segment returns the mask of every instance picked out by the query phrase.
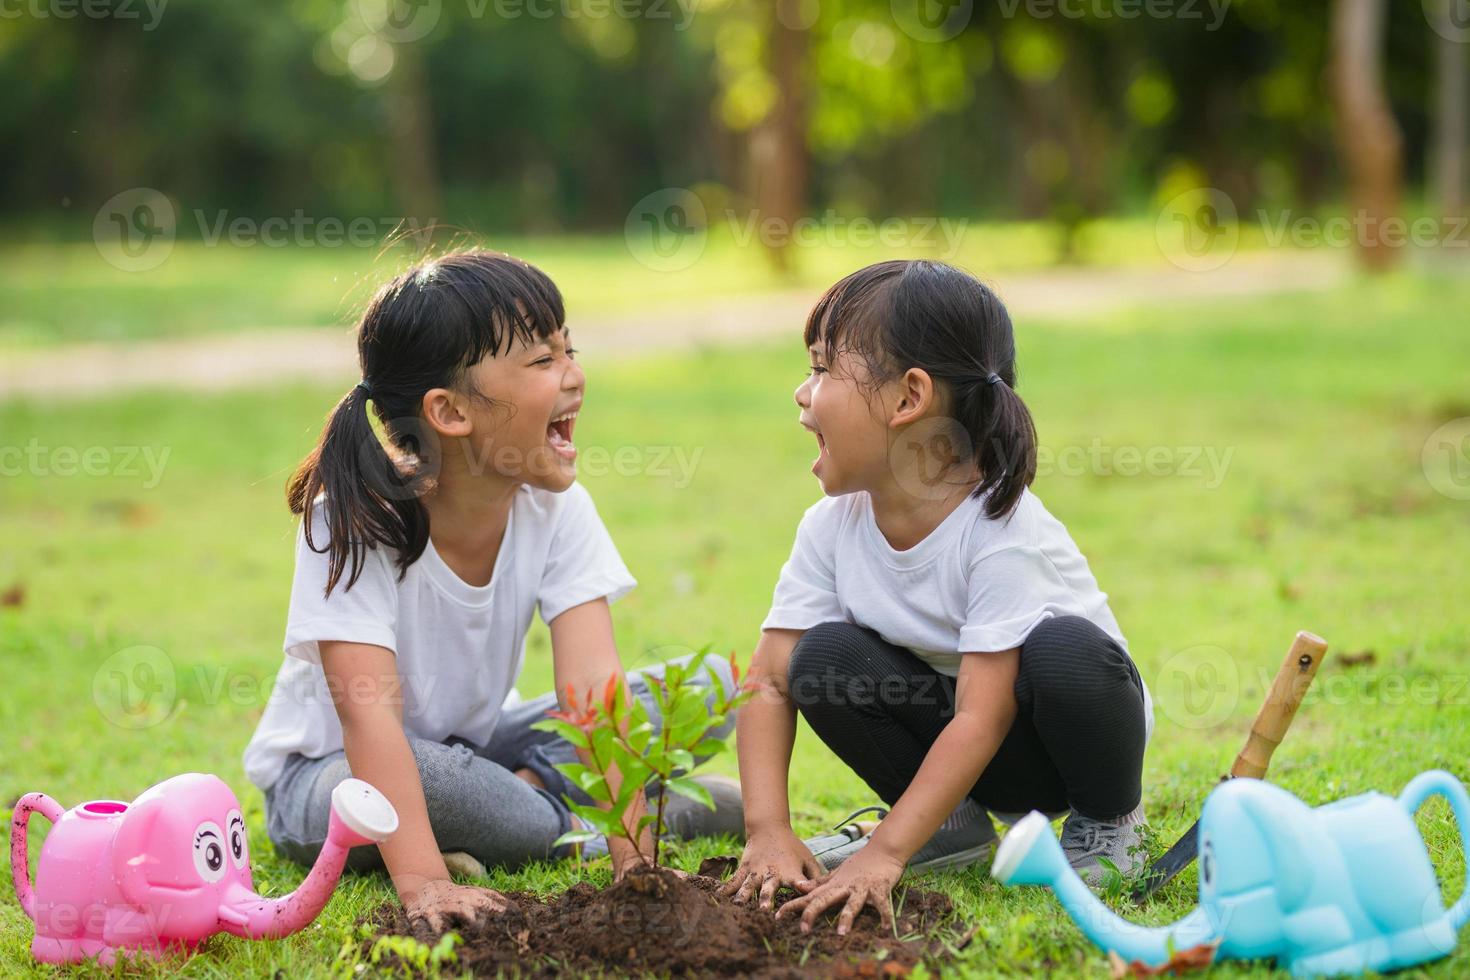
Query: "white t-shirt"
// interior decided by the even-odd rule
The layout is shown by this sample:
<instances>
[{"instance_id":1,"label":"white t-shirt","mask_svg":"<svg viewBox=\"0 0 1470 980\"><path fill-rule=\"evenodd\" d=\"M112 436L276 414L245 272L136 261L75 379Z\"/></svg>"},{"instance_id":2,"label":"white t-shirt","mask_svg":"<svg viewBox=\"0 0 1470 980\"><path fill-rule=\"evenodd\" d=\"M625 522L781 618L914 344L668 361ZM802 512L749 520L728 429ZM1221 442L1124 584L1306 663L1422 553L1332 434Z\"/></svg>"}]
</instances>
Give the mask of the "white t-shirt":
<instances>
[{"instance_id":1,"label":"white t-shirt","mask_svg":"<svg viewBox=\"0 0 1470 980\"><path fill-rule=\"evenodd\" d=\"M1016 649L1039 623L1054 616L1075 615L1089 619L1127 650L1126 640L1082 554L1065 529L1028 488L1010 517L992 520L983 513L984 499L969 497L921 542L904 552L893 549L875 523L869 495L863 491L820 500L807 511L798 528L791 556L781 570L770 611L761 627L804 630L825 622L845 621L870 629L888 642L908 649L943 675L957 677L962 655ZM1145 684L1143 693L1148 734L1153 730L1152 699Z\"/></svg>"},{"instance_id":2,"label":"white t-shirt","mask_svg":"<svg viewBox=\"0 0 1470 980\"><path fill-rule=\"evenodd\" d=\"M298 529L296 562L284 646L286 656L265 711L244 754L245 773L262 790L274 783L290 753L317 759L343 748L341 726L320 665L320 641L340 641L377 645L394 651L402 698L404 729L412 736L441 742L455 735L479 745L488 741L524 662L524 641L536 609L548 624L567 609L604 596L613 602L635 586L586 489L575 483L561 494L523 486L516 494L489 585L469 586L442 560L431 541L400 582L392 551L383 546L368 550L360 579L345 592L346 575L328 598L323 596L329 557L306 546L304 531ZM330 538L320 507L314 513L313 540L319 549Z\"/></svg>"}]
</instances>

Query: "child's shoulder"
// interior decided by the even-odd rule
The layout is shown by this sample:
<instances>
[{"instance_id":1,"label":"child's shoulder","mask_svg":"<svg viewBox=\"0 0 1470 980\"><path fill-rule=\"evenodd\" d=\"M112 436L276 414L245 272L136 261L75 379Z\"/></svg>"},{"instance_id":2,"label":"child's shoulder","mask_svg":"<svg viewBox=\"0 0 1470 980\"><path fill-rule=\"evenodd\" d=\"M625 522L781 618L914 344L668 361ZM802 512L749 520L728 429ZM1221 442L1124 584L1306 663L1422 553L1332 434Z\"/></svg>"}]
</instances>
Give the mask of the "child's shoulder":
<instances>
[{"instance_id":1,"label":"child's shoulder","mask_svg":"<svg viewBox=\"0 0 1470 980\"><path fill-rule=\"evenodd\" d=\"M1013 548L1038 546L1044 525L1054 521L1040 500L1029 488L1025 488L1011 512L999 517L990 517L985 512L986 498L971 496L963 504L968 516L961 536L963 553L975 559Z\"/></svg>"}]
</instances>

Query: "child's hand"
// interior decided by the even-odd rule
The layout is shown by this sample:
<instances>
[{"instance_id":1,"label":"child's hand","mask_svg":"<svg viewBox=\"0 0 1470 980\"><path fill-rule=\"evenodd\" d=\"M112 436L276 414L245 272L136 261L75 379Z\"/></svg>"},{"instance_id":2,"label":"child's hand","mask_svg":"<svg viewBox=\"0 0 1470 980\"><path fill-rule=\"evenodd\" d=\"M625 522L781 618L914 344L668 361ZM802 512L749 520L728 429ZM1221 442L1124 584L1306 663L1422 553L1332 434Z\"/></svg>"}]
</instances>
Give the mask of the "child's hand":
<instances>
[{"instance_id":1,"label":"child's hand","mask_svg":"<svg viewBox=\"0 0 1470 980\"><path fill-rule=\"evenodd\" d=\"M784 904L776 913L777 918L801 911L801 930L808 933L821 912L845 900L835 928L839 935L847 935L856 916L865 905L871 904L879 912L885 929L891 929L893 921L891 893L903 873L904 862L893 859L873 847L871 843L842 864L822 881L799 886L805 894Z\"/></svg>"},{"instance_id":2,"label":"child's hand","mask_svg":"<svg viewBox=\"0 0 1470 980\"><path fill-rule=\"evenodd\" d=\"M805 844L788 828L750 837L742 855L741 861L730 881L721 889L724 895L733 895L737 903L746 903L758 892L758 908L769 909L773 907L775 892L784 885L799 887L824 874L822 868Z\"/></svg>"},{"instance_id":3,"label":"child's hand","mask_svg":"<svg viewBox=\"0 0 1470 980\"><path fill-rule=\"evenodd\" d=\"M435 880L426 883L411 895L404 898L405 911L411 920L425 919L436 933L442 931L447 924L472 922L484 915L495 915L507 910L510 901L497 891L477 886L460 885L448 880Z\"/></svg>"}]
</instances>

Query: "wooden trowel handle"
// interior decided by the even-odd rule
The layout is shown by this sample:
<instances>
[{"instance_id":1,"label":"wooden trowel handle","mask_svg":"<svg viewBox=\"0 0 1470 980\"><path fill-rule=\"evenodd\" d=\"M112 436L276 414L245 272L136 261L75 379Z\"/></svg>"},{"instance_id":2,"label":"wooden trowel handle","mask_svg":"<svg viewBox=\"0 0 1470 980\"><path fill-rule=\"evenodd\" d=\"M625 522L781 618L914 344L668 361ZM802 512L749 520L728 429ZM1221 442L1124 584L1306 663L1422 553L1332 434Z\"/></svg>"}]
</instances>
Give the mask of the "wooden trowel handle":
<instances>
[{"instance_id":1,"label":"wooden trowel handle","mask_svg":"<svg viewBox=\"0 0 1470 980\"><path fill-rule=\"evenodd\" d=\"M1327 644L1323 639L1308 631L1299 631L1252 726L1246 745L1237 757L1229 772L1232 777L1262 778L1268 769L1272 755L1284 737L1305 694L1326 654Z\"/></svg>"}]
</instances>

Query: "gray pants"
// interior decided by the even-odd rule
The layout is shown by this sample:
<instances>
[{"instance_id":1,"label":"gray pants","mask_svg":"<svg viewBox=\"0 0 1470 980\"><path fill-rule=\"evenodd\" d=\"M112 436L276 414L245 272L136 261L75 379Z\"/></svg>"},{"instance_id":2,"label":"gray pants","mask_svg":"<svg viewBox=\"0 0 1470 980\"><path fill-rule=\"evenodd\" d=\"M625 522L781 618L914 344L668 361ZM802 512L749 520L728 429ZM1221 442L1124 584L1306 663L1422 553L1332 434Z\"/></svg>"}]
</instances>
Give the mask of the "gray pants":
<instances>
[{"instance_id":1,"label":"gray pants","mask_svg":"<svg viewBox=\"0 0 1470 980\"><path fill-rule=\"evenodd\" d=\"M568 795L581 804L592 800L555 768L555 764L577 761L576 748L556 734L530 728L558 705L556 695L549 693L509 708L503 713L488 744L478 748L456 738L444 743L408 737L417 763L431 826L440 851L466 851L488 867L516 868L530 861L567 856L570 848L554 849L553 842L572 827L572 815L562 797ZM290 755L277 781L266 792L267 832L278 853L307 866L314 862L326 838L332 790L351 773L343 750L318 759ZM656 728L662 720L646 678L662 676L665 664L628 672L629 689L643 702ZM734 687L728 662L711 654L690 681L708 688L714 676L727 693ZM348 866L359 870L383 866L378 847L364 846L351 849ZM513 773L522 768L532 771L548 788L536 788ZM734 727L733 715L713 734L726 736ZM692 654L675 662L692 661Z\"/></svg>"}]
</instances>

